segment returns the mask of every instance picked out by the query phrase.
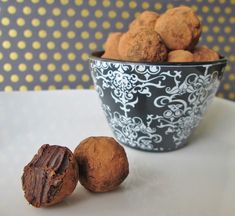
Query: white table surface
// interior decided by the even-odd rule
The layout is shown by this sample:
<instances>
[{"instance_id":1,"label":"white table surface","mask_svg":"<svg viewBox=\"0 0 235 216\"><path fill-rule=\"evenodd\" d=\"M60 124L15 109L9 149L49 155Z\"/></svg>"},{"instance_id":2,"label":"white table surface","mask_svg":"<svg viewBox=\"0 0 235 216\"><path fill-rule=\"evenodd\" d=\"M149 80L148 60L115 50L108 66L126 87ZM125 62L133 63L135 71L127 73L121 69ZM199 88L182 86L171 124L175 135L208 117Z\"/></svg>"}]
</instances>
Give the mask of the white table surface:
<instances>
[{"instance_id":1,"label":"white table surface","mask_svg":"<svg viewBox=\"0 0 235 216\"><path fill-rule=\"evenodd\" d=\"M235 216L235 103L216 98L210 107L205 117L194 134L189 145L182 149L167 153L149 153L125 148L129 159L130 167L130 173L128 177L119 189L112 192L100 194L93 194L87 191L79 184L72 195L60 204L49 208L37 209L27 204L21 188L21 181L22 169L31 159L41 145L45 143L61 145L67 145L72 151L80 141L88 136L105 135L110 136L112 134L103 115L98 97L94 91L74 91L67 91L14 93L0 93L0 168L1 172L0 181L0 215L45 216L95 215L99 216L134 215L149 216L153 215L162 216Z\"/></svg>"}]
</instances>

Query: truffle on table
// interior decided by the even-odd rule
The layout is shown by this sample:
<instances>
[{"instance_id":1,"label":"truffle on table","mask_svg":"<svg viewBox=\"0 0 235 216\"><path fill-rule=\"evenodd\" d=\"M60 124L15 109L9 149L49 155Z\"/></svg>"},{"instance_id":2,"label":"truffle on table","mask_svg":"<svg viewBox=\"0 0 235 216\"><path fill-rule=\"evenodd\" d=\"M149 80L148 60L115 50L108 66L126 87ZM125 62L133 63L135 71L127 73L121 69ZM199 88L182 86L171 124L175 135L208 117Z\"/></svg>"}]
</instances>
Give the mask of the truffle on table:
<instances>
[{"instance_id":1,"label":"truffle on table","mask_svg":"<svg viewBox=\"0 0 235 216\"><path fill-rule=\"evenodd\" d=\"M129 26L129 30L136 30L140 28L145 28L154 29L155 24L160 15L152 11L145 11L143 12L135 19L131 22Z\"/></svg>"},{"instance_id":2,"label":"truffle on table","mask_svg":"<svg viewBox=\"0 0 235 216\"><path fill-rule=\"evenodd\" d=\"M110 33L105 43L105 52L102 56L102 58L104 58L120 60L120 56L118 52L118 47L120 39L120 37L121 37L123 33L119 32L112 32L114 33Z\"/></svg>"},{"instance_id":3,"label":"truffle on table","mask_svg":"<svg viewBox=\"0 0 235 216\"><path fill-rule=\"evenodd\" d=\"M196 62L211 61L215 61L220 59L218 58L220 58L218 53L213 50L206 47L196 47L193 52L194 60Z\"/></svg>"},{"instance_id":4,"label":"truffle on table","mask_svg":"<svg viewBox=\"0 0 235 216\"><path fill-rule=\"evenodd\" d=\"M178 49L185 50L183 49L191 50L195 47L198 42L199 39L201 34L201 23L199 19L190 7L185 6L182 6L174 8L168 10L158 18L155 27L155 31L158 32L166 45L170 50L180 50Z\"/></svg>"},{"instance_id":5,"label":"truffle on table","mask_svg":"<svg viewBox=\"0 0 235 216\"><path fill-rule=\"evenodd\" d=\"M89 137L81 142L77 147L74 152L74 154L77 160L79 168L79 180L82 185L87 189L93 192L105 192L113 190L117 188L124 180L127 176L129 172L129 168L128 161L124 148L111 137Z\"/></svg>"},{"instance_id":6,"label":"truffle on table","mask_svg":"<svg viewBox=\"0 0 235 216\"><path fill-rule=\"evenodd\" d=\"M193 62L194 60L193 54L190 52L186 50L175 50L168 53L168 60L166 61L171 62Z\"/></svg>"},{"instance_id":7,"label":"truffle on table","mask_svg":"<svg viewBox=\"0 0 235 216\"><path fill-rule=\"evenodd\" d=\"M76 160L72 152L68 148L60 146L46 144L42 145L38 152L33 158L29 164L25 166L22 178L22 184L25 196L25 197L29 203L36 207L44 207L52 205L57 203L61 201L66 197L72 193L76 186L78 181L78 169Z\"/></svg>"},{"instance_id":8,"label":"truffle on table","mask_svg":"<svg viewBox=\"0 0 235 216\"><path fill-rule=\"evenodd\" d=\"M118 50L120 55L123 60L136 61L144 61L149 62L164 61L167 57L167 49L161 38L158 33L153 30L147 29L140 29L133 31L129 31L125 33L124 33L120 39L119 46Z\"/></svg>"}]
</instances>

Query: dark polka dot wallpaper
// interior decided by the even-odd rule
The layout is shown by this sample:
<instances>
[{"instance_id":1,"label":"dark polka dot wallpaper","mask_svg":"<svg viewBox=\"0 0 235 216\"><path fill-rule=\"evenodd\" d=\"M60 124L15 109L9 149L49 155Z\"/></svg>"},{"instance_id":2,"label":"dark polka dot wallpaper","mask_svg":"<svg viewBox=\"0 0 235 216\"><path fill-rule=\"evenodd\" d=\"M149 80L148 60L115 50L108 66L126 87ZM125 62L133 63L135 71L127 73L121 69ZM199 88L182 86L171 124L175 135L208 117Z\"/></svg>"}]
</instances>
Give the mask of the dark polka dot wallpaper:
<instances>
[{"instance_id":1,"label":"dark polka dot wallpaper","mask_svg":"<svg viewBox=\"0 0 235 216\"><path fill-rule=\"evenodd\" d=\"M226 56L229 61L225 71L225 75L217 96L226 98L231 100L235 100L235 0L187 0L183 1L177 0L169 1L165 0L160 1L152 0L148 1L94 0L0 0L0 91L17 91L40 90L69 89L93 89L93 84L89 73L88 62L88 57L91 52L95 50L102 50L106 38L109 32L116 31L126 31L128 27L128 23L136 17L142 10L152 10L161 13L167 9L184 4L190 6L199 16L203 24L203 33L200 42L201 45L206 45L218 52L222 55Z\"/></svg>"}]
</instances>

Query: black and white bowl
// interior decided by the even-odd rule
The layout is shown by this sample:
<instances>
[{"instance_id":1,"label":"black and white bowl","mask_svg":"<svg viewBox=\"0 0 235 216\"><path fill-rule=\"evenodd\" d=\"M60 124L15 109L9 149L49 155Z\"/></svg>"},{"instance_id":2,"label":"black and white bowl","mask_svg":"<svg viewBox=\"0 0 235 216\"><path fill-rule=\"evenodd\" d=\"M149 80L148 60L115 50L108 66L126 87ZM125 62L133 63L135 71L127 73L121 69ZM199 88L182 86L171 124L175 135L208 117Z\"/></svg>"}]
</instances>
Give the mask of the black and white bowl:
<instances>
[{"instance_id":1,"label":"black and white bowl","mask_svg":"<svg viewBox=\"0 0 235 216\"><path fill-rule=\"evenodd\" d=\"M96 90L98 93L102 102L102 106L109 124L117 140L123 144L137 149L156 152L164 152L178 149L186 145L189 137L198 125L208 107L215 95L220 83L226 63L226 59L222 58L218 61L208 62L176 63L150 63L118 61L114 60L100 58L103 52L95 52L90 57L90 68Z\"/></svg>"}]
</instances>

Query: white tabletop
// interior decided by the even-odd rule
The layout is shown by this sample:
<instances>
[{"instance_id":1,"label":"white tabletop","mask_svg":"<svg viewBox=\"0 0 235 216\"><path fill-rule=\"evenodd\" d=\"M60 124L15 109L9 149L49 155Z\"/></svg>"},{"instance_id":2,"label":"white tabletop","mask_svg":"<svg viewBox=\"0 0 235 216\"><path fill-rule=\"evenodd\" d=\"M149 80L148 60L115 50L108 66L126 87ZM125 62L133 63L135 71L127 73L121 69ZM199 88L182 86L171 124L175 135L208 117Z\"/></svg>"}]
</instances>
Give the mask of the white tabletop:
<instances>
[{"instance_id":1,"label":"white tabletop","mask_svg":"<svg viewBox=\"0 0 235 216\"><path fill-rule=\"evenodd\" d=\"M118 190L112 192L100 194L93 194L85 190L82 186L78 185L72 196L56 206L44 209L37 209L27 204L21 188L21 181L22 169L31 159L41 145L45 143L69 146L72 151L81 140L89 136L104 135L110 136L112 134L103 115L98 97L94 91L80 91L69 91L39 92L17 93L0 93L0 168L1 172L0 183L0 215L49 216L85 215L108 216L124 215L191 216L235 216L235 210L235 111L235 103L216 98L210 107L205 117L192 137L189 145L182 149L167 153L150 153L139 151L125 147L130 165L130 173L128 177Z\"/></svg>"}]
</instances>

